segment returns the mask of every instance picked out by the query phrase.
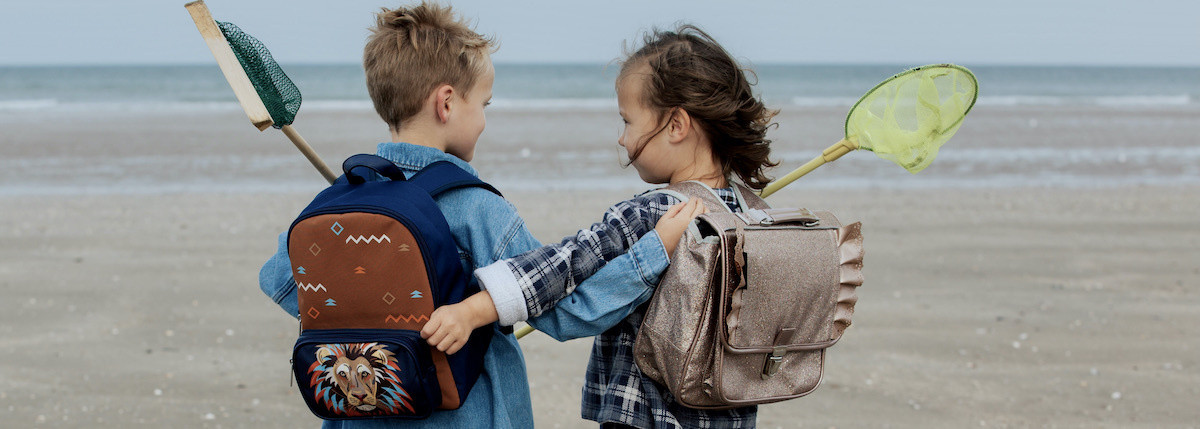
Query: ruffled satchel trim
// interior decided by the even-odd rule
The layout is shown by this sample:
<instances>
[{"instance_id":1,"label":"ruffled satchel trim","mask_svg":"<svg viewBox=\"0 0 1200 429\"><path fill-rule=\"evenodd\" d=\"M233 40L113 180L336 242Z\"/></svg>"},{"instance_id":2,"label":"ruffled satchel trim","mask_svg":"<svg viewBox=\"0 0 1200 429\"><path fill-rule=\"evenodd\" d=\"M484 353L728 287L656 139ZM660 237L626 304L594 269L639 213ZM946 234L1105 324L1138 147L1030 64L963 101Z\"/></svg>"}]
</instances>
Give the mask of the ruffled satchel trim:
<instances>
[{"instance_id":1,"label":"ruffled satchel trim","mask_svg":"<svg viewBox=\"0 0 1200 429\"><path fill-rule=\"evenodd\" d=\"M839 274L840 278L840 287L835 312L832 339L839 339L843 333L851 324L851 319L857 299L856 289L863 284L863 276L862 271L864 250L861 229L861 221L838 228L840 264Z\"/></svg>"}]
</instances>

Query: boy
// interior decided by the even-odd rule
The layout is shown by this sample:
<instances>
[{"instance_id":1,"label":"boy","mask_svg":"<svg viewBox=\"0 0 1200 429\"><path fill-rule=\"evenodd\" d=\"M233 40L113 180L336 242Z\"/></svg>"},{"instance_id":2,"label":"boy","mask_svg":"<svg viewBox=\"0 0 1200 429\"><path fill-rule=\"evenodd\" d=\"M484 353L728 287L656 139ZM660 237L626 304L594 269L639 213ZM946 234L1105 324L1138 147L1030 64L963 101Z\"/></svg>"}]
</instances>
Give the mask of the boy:
<instances>
[{"instance_id":1,"label":"boy","mask_svg":"<svg viewBox=\"0 0 1200 429\"><path fill-rule=\"evenodd\" d=\"M410 176L432 162L448 160L471 174L477 174L467 162L473 158L476 143L485 126L484 108L491 98L494 70L490 59L493 43L471 29L447 7L425 3L412 7L381 11L363 52L368 89L378 114L388 125L392 142L378 144L377 154L394 162ZM438 410L425 420L378 420L326 421L324 427L376 427L380 426L528 428L534 424L528 383L523 358L515 338L493 323L494 336L486 355L483 371L459 410ZM484 189L466 188L445 192L435 200L447 220L466 272L541 247L506 200ZM669 263L657 233L649 233L635 245L628 256L610 262L611 267L576 288L577 298L596 303L593 314L581 317L622 319L631 303L648 300L653 285ZM284 234L279 237L279 251L262 267L259 287L293 317L298 317L296 289ZM500 301L525 301L521 291L495 294L478 294L491 299L483 304L493 312ZM552 304L563 296L548 294L537 298L544 305ZM499 317L502 324L511 325L511 318ZM605 287L589 287L588 283L601 283Z\"/></svg>"}]
</instances>

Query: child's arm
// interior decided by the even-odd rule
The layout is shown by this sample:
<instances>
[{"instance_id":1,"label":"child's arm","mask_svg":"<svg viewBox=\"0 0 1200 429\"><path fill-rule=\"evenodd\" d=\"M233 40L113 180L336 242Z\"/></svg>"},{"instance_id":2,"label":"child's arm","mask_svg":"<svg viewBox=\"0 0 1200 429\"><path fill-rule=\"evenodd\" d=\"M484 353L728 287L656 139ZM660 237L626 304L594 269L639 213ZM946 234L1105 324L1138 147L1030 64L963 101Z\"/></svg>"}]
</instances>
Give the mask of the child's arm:
<instances>
[{"instance_id":1,"label":"child's arm","mask_svg":"<svg viewBox=\"0 0 1200 429\"><path fill-rule=\"evenodd\" d=\"M583 302L630 302L631 304L619 308L633 309L649 298L649 292L657 282L657 277L667 266L667 254L657 250L665 243L658 237L675 237L671 242L677 242L693 218L704 212L704 205L693 202L672 206L657 223L653 234L647 234L632 247L630 252L618 258L599 272L617 270L616 276L624 275L618 273L639 272L642 288L602 288L611 290L596 293L603 297L594 297L586 293L580 293ZM490 293L484 290L459 303L440 307L435 310L421 332L421 336L440 351L452 354L461 349L474 329L498 321L499 315ZM597 319L618 321L626 315L609 306L589 305ZM605 277L600 283L619 281L612 277ZM654 277L653 281L647 281L647 277ZM648 253L653 257L639 256ZM595 289L590 287L579 291ZM656 258L659 262L650 262Z\"/></svg>"},{"instance_id":2,"label":"child's arm","mask_svg":"<svg viewBox=\"0 0 1200 429\"><path fill-rule=\"evenodd\" d=\"M548 245L477 269L474 273L482 288L490 291L498 309L501 324L509 325L541 313L572 292L578 284L599 270L608 262L627 252L636 241L654 228L654 224L679 200L667 194L653 193L618 203L606 212L602 221L580 231L557 244Z\"/></svg>"},{"instance_id":3,"label":"child's arm","mask_svg":"<svg viewBox=\"0 0 1200 429\"><path fill-rule=\"evenodd\" d=\"M527 322L540 331L559 341L595 336L615 326L651 298L662 275L670 265L657 233L652 232L641 239L626 254L611 261L583 282L573 292L539 315L529 318ZM619 302L624 304L617 307L613 302Z\"/></svg>"}]
</instances>

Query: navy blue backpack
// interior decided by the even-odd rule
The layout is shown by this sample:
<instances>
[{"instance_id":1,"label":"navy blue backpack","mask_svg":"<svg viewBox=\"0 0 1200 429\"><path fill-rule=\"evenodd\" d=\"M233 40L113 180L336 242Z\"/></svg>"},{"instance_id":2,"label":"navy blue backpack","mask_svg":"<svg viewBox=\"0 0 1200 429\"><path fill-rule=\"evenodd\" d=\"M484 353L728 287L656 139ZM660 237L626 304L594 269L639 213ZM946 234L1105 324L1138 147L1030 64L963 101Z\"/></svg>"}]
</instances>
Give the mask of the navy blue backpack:
<instances>
[{"instance_id":1,"label":"navy blue backpack","mask_svg":"<svg viewBox=\"0 0 1200 429\"><path fill-rule=\"evenodd\" d=\"M477 328L461 351L449 356L430 347L418 334L436 307L459 302L479 290L469 286L470 273L464 272L450 228L433 198L446 191L466 187L480 187L500 195L494 188L446 160L434 162L406 180L401 169L383 157L363 154L350 157L343 164L344 175L320 194L305 208L289 229L288 249L298 294L301 331L293 351L293 369L302 395L313 413L324 419L394 418L425 418L435 409L456 409L464 402L480 372L492 335L492 326Z\"/></svg>"}]
</instances>

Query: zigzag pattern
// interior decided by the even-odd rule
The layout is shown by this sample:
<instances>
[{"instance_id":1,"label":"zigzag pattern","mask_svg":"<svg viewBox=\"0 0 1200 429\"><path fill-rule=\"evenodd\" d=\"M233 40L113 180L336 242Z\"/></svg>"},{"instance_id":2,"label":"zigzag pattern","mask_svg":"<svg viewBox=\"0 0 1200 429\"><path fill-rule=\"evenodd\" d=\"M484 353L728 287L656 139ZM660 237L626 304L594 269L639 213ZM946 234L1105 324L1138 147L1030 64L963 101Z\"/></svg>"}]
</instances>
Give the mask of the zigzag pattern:
<instances>
[{"instance_id":1,"label":"zigzag pattern","mask_svg":"<svg viewBox=\"0 0 1200 429\"><path fill-rule=\"evenodd\" d=\"M326 287L321 284L316 284L315 286L312 284L306 284L301 282L297 282L297 286L302 290L315 292L318 291L328 291Z\"/></svg>"},{"instance_id":2,"label":"zigzag pattern","mask_svg":"<svg viewBox=\"0 0 1200 429\"><path fill-rule=\"evenodd\" d=\"M353 236L348 236L345 242L349 243L353 241L356 244L360 244L363 242L370 243L372 242L381 243L385 240L391 244L391 239L385 234L378 237L372 234L369 238L363 235Z\"/></svg>"},{"instance_id":3,"label":"zigzag pattern","mask_svg":"<svg viewBox=\"0 0 1200 429\"><path fill-rule=\"evenodd\" d=\"M399 315L393 316L389 315L385 318L385 322L391 322L398 323L402 321L409 322L409 323L414 322L428 321L429 320L428 316L424 315L408 315L410 316Z\"/></svg>"}]
</instances>

